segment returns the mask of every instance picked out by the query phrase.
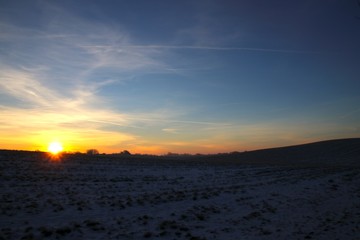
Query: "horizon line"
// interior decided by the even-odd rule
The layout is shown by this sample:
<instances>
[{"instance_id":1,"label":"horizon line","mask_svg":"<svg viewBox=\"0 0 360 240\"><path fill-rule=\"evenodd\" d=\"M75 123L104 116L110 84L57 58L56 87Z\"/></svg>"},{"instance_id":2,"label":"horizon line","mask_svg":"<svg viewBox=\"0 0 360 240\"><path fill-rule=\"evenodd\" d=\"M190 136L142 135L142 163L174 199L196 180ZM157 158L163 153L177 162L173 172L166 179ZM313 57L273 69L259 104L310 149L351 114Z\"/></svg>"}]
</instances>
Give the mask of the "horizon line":
<instances>
[{"instance_id":1,"label":"horizon line","mask_svg":"<svg viewBox=\"0 0 360 240\"><path fill-rule=\"evenodd\" d=\"M214 155L223 154L242 153L267 150L283 148L301 146L311 144L334 141L353 140L359 139L360 141L360 137L352 137L348 138L339 138L320 140L302 143L290 145L276 146L274 147L253 149L251 150L234 150L226 152L210 153L189 153L183 152L185 153L170 152L163 154L159 154L139 153L131 153L131 155L140 155L163 156L168 156L169 153L176 155L182 156L183 155L193 156L200 155ZM4 149L0 148L0 151L10 151L27 152L48 153L50 152L48 151L36 150L14 149ZM76 154L78 153L87 155L87 153L86 152L74 151L68 151L64 150L66 151L62 151L62 153L69 154ZM95 155L104 155L121 154L123 150L119 152L107 153L101 153ZM91 149L97 149L95 148L88 148Z\"/></svg>"}]
</instances>

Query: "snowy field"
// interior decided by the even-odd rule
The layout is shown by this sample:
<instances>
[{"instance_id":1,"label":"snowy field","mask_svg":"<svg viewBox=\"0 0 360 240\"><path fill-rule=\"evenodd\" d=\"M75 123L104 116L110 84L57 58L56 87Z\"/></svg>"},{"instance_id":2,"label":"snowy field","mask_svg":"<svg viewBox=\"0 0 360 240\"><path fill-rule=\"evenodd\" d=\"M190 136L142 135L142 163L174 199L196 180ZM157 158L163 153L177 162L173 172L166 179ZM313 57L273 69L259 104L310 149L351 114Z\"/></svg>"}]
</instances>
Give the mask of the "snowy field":
<instances>
[{"instance_id":1,"label":"snowy field","mask_svg":"<svg viewBox=\"0 0 360 240\"><path fill-rule=\"evenodd\" d=\"M207 165L203 162L192 162L150 161L109 159L105 157L97 159L77 159L58 161L50 161L42 159L24 158L14 159L4 157L0 159L0 215L0 239L190 239L348 239L360 239L360 168L317 168L254 166L235 164L221 164L221 158L218 164Z\"/></svg>"}]
</instances>

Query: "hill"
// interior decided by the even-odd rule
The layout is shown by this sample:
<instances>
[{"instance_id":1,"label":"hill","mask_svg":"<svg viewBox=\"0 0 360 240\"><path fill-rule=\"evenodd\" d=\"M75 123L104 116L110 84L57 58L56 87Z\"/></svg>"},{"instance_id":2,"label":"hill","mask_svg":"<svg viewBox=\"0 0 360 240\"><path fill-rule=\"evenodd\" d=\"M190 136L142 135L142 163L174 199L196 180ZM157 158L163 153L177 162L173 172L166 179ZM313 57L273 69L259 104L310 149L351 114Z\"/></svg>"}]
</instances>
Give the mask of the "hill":
<instances>
[{"instance_id":1,"label":"hill","mask_svg":"<svg viewBox=\"0 0 360 240\"><path fill-rule=\"evenodd\" d=\"M224 162L231 163L253 164L280 165L305 166L353 166L360 167L360 138L352 138L350 139L344 139L330 140L299 145L275 148L258 150L240 153L224 154L221 158ZM211 156L209 160L213 161L220 157L219 155L215 156Z\"/></svg>"}]
</instances>

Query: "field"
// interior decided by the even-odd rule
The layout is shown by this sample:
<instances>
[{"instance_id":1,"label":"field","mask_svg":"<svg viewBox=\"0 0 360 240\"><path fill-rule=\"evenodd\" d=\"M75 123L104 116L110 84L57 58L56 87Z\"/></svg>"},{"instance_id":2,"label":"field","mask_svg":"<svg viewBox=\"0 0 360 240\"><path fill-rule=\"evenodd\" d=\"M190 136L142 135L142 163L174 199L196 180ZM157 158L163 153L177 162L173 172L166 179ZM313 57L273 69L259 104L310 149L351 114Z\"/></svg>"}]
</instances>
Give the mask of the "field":
<instances>
[{"instance_id":1,"label":"field","mask_svg":"<svg viewBox=\"0 0 360 240\"><path fill-rule=\"evenodd\" d=\"M218 162L190 161L173 160L120 158L80 156L55 161L47 158L22 154L18 156L2 155L1 160L0 239L359 239L360 225L360 169L344 167L322 167L256 166Z\"/></svg>"}]
</instances>

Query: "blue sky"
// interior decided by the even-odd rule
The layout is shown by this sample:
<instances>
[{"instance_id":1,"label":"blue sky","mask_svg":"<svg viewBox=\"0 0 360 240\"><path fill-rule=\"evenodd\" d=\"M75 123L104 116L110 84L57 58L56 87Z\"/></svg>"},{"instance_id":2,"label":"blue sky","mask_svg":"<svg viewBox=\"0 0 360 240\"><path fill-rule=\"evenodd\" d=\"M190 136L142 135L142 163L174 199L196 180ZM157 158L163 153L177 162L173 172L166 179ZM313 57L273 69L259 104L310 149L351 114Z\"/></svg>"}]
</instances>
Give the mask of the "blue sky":
<instances>
[{"instance_id":1,"label":"blue sky","mask_svg":"<svg viewBox=\"0 0 360 240\"><path fill-rule=\"evenodd\" d=\"M168 152L211 153L279 146L336 138L360 137L360 8L355 1L325 0L309 1L266 1L262 0L232 1L0 1L0 148L43 150L50 141L61 141L67 151L83 151L88 148L98 148L100 152L116 152L126 149L133 152L162 154Z\"/></svg>"}]
</instances>

